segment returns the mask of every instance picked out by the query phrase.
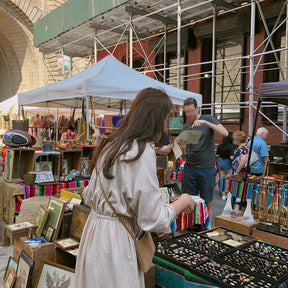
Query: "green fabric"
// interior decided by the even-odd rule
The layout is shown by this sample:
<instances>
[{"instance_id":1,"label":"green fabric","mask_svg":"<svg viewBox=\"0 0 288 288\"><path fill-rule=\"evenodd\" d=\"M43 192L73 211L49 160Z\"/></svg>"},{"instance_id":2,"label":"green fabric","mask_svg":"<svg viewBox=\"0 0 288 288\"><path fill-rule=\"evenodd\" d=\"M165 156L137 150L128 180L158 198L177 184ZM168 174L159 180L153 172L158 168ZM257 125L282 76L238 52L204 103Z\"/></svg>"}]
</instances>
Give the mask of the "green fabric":
<instances>
[{"instance_id":1,"label":"green fabric","mask_svg":"<svg viewBox=\"0 0 288 288\"><path fill-rule=\"evenodd\" d=\"M169 129L170 134L175 135L179 135L181 132L181 130L183 126L184 122L182 116L181 118L179 117L173 117L175 118L170 118L169 123ZM178 130L170 130L170 129L180 129Z\"/></svg>"},{"instance_id":2,"label":"green fabric","mask_svg":"<svg viewBox=\"0 0 288 288\"><path fill-rule=\"evenodd\" d=\"M190 272L190 271L169 262L154 255L153 262L156 266L155 274L156 280L156 284L168 288L175 288L173 287L181 288L204 287L217 287L212 284L208 281Z\"/></svg>"}]
</instances>

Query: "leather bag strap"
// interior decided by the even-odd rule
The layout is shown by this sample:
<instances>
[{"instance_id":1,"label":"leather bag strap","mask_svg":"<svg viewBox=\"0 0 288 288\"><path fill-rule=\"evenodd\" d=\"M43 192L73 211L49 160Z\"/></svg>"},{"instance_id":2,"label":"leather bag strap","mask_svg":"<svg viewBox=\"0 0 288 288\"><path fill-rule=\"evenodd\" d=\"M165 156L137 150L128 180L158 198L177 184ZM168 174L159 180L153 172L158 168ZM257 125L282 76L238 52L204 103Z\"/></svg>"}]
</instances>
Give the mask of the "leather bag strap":
<instances>
[{"instance_id":1,"label":"leather bag strap","mask_svg":"<svg viewBox=\"0 0 288 288\"><path fill-rule=\"evenodd\" d=\"M104 191L100 177L99 173L97 172L100 185L101 190L104 198L105 200L108 204L113 212L117 217L118 219L130 235L135 242L136 240L136 239L132 232L131 231L123 220L121 216L117 213L116 209L114 208L112 204L109 200L105 192Z\"/></svg>"}]
</instances>

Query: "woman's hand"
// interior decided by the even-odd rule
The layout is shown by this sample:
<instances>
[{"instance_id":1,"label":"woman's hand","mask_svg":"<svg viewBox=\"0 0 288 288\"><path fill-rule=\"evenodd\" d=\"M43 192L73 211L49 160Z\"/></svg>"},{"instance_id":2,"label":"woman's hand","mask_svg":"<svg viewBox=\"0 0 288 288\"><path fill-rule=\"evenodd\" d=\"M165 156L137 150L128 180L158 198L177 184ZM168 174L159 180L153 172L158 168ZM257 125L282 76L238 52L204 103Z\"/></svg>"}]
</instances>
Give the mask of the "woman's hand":
<instances>
[{"instance_id":1,"label":"woman's hand","mask_svg":"<svg viewBox=\"0 0 288 288\"><path fill-rule=\"evenodd\" d=\"M157 235L160 240L165 238L172 234L172 231L170 227L168 227L170 228L165 231L161 233L157 234Z\"/></svg>"},{"instance_id":2,"label":"woman's hand","mask_svg":"<svg viewBox=\"0 0 288 288\"><path fill-rule=\"evenodd\" d=\"M184 193L176 201L171 204L175 211L177 216L184 211L184 213L188 212L189 213L193 212L194 210L195 203L191 196L189 195L190 194Z\"/></svg>"}]
</instances>

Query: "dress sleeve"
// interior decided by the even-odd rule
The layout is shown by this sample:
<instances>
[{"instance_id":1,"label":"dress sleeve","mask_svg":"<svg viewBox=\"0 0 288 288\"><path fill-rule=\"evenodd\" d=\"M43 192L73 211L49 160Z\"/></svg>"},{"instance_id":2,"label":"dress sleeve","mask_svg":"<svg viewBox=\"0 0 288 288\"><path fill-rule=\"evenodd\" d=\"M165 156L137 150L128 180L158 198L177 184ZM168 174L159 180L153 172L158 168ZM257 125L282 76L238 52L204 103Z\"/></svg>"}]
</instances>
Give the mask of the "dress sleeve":
<instances>
[{"instance_id":1,"label":"dress sleeve","mask_svg":"<svg viewBox=\"0 0 288 288\"><path fill-rule=\"evenodd\" d=\"M145 231L160 233L168 229L175 218L176 217L174 208L170 205L166 204L161 201L161 193L159 188L159 184L157 176L156 161L156 156L154 151L149 147L147 147L139 160L134 162L125 164L130 171L129 180L126 181L128 195L131 194L129 201L130 208L137 217L137 222L140 228ZM130 189L131 193L128 192Z\"/></svg>"}]
</instances>

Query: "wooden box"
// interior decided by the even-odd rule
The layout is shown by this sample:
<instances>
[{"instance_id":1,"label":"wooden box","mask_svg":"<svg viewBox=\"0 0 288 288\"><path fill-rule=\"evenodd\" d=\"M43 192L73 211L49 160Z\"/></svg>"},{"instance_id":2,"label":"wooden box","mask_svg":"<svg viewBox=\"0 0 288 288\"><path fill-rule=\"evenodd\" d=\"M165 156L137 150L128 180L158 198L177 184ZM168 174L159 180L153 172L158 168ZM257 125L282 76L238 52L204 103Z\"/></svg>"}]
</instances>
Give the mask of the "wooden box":
<instances>
[{"instance_id":1,"label":"wooden box","mask_svg":"<svg viewBox=\"0 0 288 288\"><path fill-rule=\"evenodd\" d=\"M66 166L67 164L67 170L69 171L65 171L68 173L73 169L77 170L81 172L82 160L82 149L80 150L73 150L69 151L61 150L61 155L60 174L61 176L66 174L67 173L64 174L64 165Z\"/></svg>"},{"instance_id":2,"label":"wooden box","mask_svg":"<svg viewBox=\"0 0 288 288\"><path fill-rule=\"evenodd\" d=\"M288 249L288 238L278 235L263 231L253 228L252 231L252 236L256 237L259 240L275 245Z\"/></svg>"},{"instance_id":3,"label":"wooden box","mask_svg":"<svg viewBox=\"0 0 288 288\"><path fill-rule=\"evenodd\" d=\"M58 247L56 247L55 260L55 262L61 265L62 265L75 269L76 263L76 257L73 255L62 249Z\"/></svg>"},{"instance_id":4,"label":"wooden box","mask_svg":"<svg viewBox=\"0 0 288 288\"><path fill-rule=\"evenodd\" d=\"M14 242L13 256L15 260L19 260L18 259L20 255L23 250L34 262L34 264L32 276L32 286L33 288L36 282L37 276L41 267L41 261L44 260L55 262L55 244L52 242L47 243L37 246L33 247L24 242L24 241L28 239L25 237L21 237L23 238L15 239Z\"/></svg>"},{"instance_id":5,"label":"wooden box","mask_svg":"<svg viewBox=\"0 0 288 288\"><path fill-rule=\"evenodd\" d=\"M5 225L6 225L4 221L0 221L0 246L10 246L10 240L7 235L6 232Z\"/></svg>"},{"instance_id":6,"label":"wooden box","mask_svg":"<svg viewBox=\"0 0 288 288\"><path fill-rule=\"evenodd\" d=\"M13 232L6 228L6 232L7 236L8 237L12 240L18 239L23 237L27 237L28 235L35 236L36 236L36 231L38 227L39 226L32 226L34 227L29 227L32 229L27 228L17 232Z\"/></svg>"},{"instance_id":7,"label":"wooden box","mask_svg":"<svg viewBox=\"0 0 288 288\"><path fill-rule=\"evenodd\" d=\"M7 150L5 162L5 171L4 169L3 179L8 182L12 182L16 183L23 182L24 180L24 175L33 170L34 160L34 155L35 151L34 149L26 148L7 148Z\"/></svg>"},{"instance_id":8,"label":"wooden box","mask_svg":"<svg viewBox=\"0 0 288 288\"><path fill-rule=\"evenodd\" d=\"M52 165L52 173L55 179L60 176L60 169L61 157L61 153L56 151L46 152L41 151L37 151L35 152L34 161L34 170L38 172L40 172L44 171L43 168L46 172L45 166L45 162L47 163L51 163Z\"/></svg>"},{"instance_id":9,"label":"wooden box","mask_svg":"<svg viewBox=\"0 0 288 288\"><path fill-rule=\"evenodd\" d=\"M267 172L266 174L270 176L275 175L283 175L284 177L288 177L288 164L282 163L268 162L267 167Z\"/></svg>"},{"instance_id":10,"label":"wooden box","mask_svg":"<svg viewBox=\"0 0 288 288\"><path fill-rule=\"evenodd\" d=\"M215 226L218 227L223 227L243 234L252 235L252 229L257 226L258 226L259 222L257 219L256 219L254 224L247 224L243 223L240 221L238 222L233 220L229 218L227 218L221 215L215 217Z\"/></svg>"}]
</instances>

